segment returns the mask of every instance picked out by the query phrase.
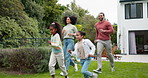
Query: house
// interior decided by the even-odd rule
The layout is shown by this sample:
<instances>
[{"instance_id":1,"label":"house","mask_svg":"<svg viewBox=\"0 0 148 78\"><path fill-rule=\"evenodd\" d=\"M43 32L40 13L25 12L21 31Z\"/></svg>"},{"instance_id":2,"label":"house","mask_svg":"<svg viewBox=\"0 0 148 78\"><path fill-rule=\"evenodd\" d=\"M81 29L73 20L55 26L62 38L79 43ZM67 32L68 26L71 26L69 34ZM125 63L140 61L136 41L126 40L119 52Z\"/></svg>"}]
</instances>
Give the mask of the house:
<instances>
[{"instance_id":1,"label":"house","mask_svg":"<svg viewBox=\"0 0 148 78\"><path fill-rule=\"evenodd\" d=\"M121 49L121 53L124 54L128 55L131 54L148 54L148 0L118 0L118 23L117 40L117 44L120 49Z\"/></svg>"}]
</instances>

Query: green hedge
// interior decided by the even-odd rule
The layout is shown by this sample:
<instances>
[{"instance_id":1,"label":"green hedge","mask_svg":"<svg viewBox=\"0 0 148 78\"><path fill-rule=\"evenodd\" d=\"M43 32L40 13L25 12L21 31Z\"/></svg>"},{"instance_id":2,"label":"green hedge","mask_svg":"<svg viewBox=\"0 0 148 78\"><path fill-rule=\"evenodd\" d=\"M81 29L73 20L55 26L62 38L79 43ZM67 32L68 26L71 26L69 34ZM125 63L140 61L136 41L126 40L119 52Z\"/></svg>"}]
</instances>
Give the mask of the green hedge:
<instances>
[{"instance_id":1,"label":"green hedge","mask_svg":"<svg viewBox=\"0 0 148 78\"><path fill-rule=\"evenodd\" d=\"M41 47L39 48L24 48L9 50L1 51L0 54L0 67L6 67L12 70L18 71L26 73L34 73L48 71L48 65L50 54L50 49L49 47L45 48Z\"/></svg>"}]
</instances>

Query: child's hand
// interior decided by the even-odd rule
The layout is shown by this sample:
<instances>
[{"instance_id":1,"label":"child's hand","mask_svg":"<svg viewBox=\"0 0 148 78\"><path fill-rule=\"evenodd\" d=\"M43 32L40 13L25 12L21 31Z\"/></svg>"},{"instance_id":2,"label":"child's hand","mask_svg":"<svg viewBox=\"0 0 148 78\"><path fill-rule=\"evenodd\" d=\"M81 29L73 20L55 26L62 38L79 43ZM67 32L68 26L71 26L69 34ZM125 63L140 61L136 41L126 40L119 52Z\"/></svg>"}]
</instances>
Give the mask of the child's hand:
<instances>
[{"instance_id":1,"label":"child's hand","mask_svg":"<svg viewBox=\"0 0 148 78\"><path fill-rule=\"evenodd\" d=\"M59 49L61 48L57 47L54 49L61 50Z\"/></svg>"},{"instance_id":2,"label":"child's hand","mask_svg":"<svg viewBox=\"0 0 148 78\"><path fill-rule=\"evenodd\" d=\"M89 54L88 57L96 57L96 56Z\"/></svg>"},{"instance_id":3,"label":"child's hand","mask_svg":"<svg viewBox=\"0 0 148 78\"><path fill-rule=\"evenodd\" d=\"M67 51L71 54L72 53L70 49Z\"/></svg>"},{"instance_id":4,"label":"child's hand","mask_svg":"<svg viewBox=\"0 0 148 78\"><path fill-rule=\"evenodd\" d=\"M48 43L51 44L51 42L52 41L48 40Z\"/></svg>"}]
</instances>

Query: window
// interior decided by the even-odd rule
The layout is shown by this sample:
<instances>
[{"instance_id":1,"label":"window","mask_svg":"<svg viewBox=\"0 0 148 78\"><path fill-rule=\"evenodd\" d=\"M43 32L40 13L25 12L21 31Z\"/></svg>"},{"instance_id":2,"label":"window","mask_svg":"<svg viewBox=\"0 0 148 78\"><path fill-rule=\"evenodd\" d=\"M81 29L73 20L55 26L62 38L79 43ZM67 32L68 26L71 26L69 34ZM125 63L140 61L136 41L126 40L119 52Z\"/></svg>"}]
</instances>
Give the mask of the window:
<instances>
[{"instance_id":1,"label":"window","mask_svg":"<svg viewBox=\"0 0 148 78\"><path fill-rule=\"evenodd\" d=\"M125 7L125 19L132 19L139 18L143 18L143 4L141 3L134 3L132 4L126 4Z\"/></svg>"}]
</instances>

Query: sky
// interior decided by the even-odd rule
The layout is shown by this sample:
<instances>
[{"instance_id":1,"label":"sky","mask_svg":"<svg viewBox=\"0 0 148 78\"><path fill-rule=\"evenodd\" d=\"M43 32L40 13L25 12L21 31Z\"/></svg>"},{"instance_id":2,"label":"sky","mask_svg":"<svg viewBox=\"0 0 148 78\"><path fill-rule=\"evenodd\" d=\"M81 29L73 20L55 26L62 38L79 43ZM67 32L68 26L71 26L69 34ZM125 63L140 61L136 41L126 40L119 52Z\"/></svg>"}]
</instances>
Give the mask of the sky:
<instances>
[{"instance_id":1,"label":"sky","mask_svg":"<svg viewBox=\"0 0 148 78\"><path fill-rule=\"evenodd\" d=\"M119 0L75 0L77 5L78 5L84 9L89 11L89 14L95 16L93 17L97 17L97 16L100 12L104 12L105 14L105 16L112 24L115 23L117 24L117 1ZM59 3L63 5L66 5L71 3L73 0L58 0L58 4Z\"/></svg>"}]
</instances>

